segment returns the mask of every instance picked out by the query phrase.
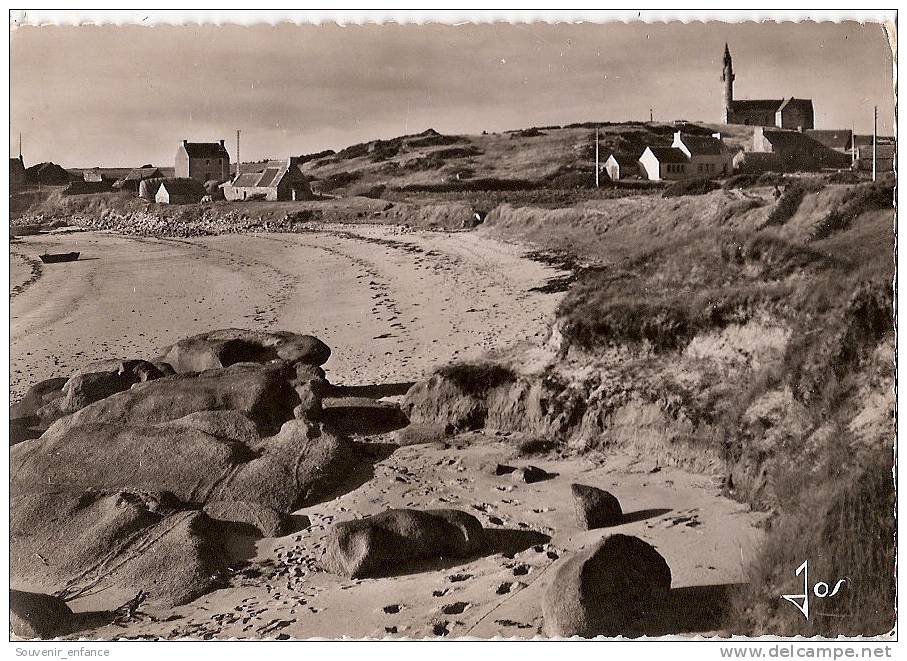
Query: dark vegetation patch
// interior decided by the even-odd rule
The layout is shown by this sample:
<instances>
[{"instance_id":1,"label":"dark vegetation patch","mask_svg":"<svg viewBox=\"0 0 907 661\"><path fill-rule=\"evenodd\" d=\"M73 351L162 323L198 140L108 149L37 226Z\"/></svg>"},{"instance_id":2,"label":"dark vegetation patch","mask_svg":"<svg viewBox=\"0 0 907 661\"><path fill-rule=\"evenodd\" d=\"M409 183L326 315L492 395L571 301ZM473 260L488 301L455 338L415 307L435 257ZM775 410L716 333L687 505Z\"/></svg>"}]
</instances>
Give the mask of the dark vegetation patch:
<instances>
[{"instance_id":1,"label":"dark vegetation patch","mask_svg":"<svg viewBox=\"0 0 907 661\"><path fill-rule=\"evenodd\" d=\"M792 218L797 211L806 195L821 190L823 186L822 182L814 179L799 179L787 185L778 201L766 219L764 227L778 226L782 225Z\"/></svg>"},{"instance_id":2,"label":"dark vegetation patch","mask_svg":"<svg viewBox=\"0 0 907 661\"><path fill-rule=\"evenodd\" d=\"M766 172L762 173L747 173L734 175L724 180L721 187L726 190L737 188L746 188L768 186L776 186L784 183L784 177L781 173L773 172Z\"/></svg>"},{"instance_id":3,"label":"dark vegetation patch","mask_svg":"<svg viewBox=\"0 0 907 661\"><path fill-rule=\"evenodd\" d=\"M345 187L355 182L361 178L362 173L358 171L342 171L327 176L318 180L318 190L323 193L329 192L339 188Z\"/></svg>"},{"instance_id":4,"label":"dark vegetation patch","mask_svg":"<svg viewBox=\"0 0 907 661\"><path fill-rule=\"evenodd\" d=\"M664 198L694 195L701 195L706 194L718 188L717 184L709 179L693 178L694 179L679 180L669 185L664 191L662 195Z\"/></svg>"},{"instance_id":5,"label":"dark vegetation patch","mask_svg":"<svg viewBox=\"0 0 907 661\"><path fill-rule=\"evenodd\" d=\"M847 467L853 462L841 453L849 453L845 437L836 442L837 453L830 449L824 470L806 475L800 471L788 483L798 486L788 495L793 505L772 525L760 554L750 566L748 586L733 597L733 628L737 634L789 636L873 636L888 633L895 625L896 584L896 531L894 513L896 505L891 452L882 450L871 455L854 468ZM830 594L840 578L845 580L834 597L818 598L810 593L810 617L808 621L792 605L779 599L778 594L802 594L803 578L793 574L805 559L809 561L810 590L817 581L827 582Z\"/></svg>"},{"instance_id":6,"label":"dark vegetation patch","mask_svg":"<svg viewBox=\"0 0 907 661\"><path fill-rule=\"evenodd\" d=\"M327 158L335 155L337 153L331 149L327 149L325 150L313 153L301 155L298 157L298 161L300 164L308 162Z\"/></svg>"},{"instance_id":7,"label":"dark vegetation patch","mask_svg":"<svg viewBox=\"0 0 907 661\"><path fill-rule=\"evenodd\" d=\"M517 376L512 370L500 364L488 362L475 362L473 363L455 363L439 368L436 373L451 381L463 392L478 397L484 397L487 392L499 386L516 382Z\"/></svg>"},{"instance_id":8,"label":"dark vegetation patch","mask_svg":"<svg viewBox=\"0 0 907 661\"><path fill-rule=\"evenodd\" d=\"M882 209L894 209L894 185L875 183L855 187L851 196L842 204L832 209L813 231L812 240L820 240L826 238L832 234L846 229L861 215L867 212Z\"/></svg>"},{"instance_id":9,"label":"dark vegetation patch","mask_svg":"<svg viewBox=\"0 0 907 661\"><path fill-rule=\"evenodd\" d=\"M567 340L586 350L611 345L638 345L646 343L658 351L681 349L697 334L733 323L744 323L759 307L780 305L791 293L791 286L783 282L785 275L823 260L820 254L769 235L724 233L716 236L703 234L669 242L664 247L630 256L620 266L585 271L561 303L558 314L564 321L562 332ZM753 268L760 274L757 278L751 275Z\"/></svg>"}]
</instances>

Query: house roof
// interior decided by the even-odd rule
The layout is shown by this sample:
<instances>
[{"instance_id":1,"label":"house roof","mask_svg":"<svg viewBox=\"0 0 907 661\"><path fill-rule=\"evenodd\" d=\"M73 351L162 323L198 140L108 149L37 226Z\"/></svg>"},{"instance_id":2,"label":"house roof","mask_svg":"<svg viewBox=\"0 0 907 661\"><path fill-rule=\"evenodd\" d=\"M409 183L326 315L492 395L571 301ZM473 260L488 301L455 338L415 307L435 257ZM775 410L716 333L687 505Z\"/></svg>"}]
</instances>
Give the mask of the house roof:
<instances>
[{"instance_id":1,"label":"house roof","mask_svg":"<svg viewBox=\"0 0 907 661\"><path fill-rule=\"evenodd\" d=\"M306 181L306 177L302 173L298 166L295 162L291 165L289 161L269 161L264 169L260 172L241 173L239 177L233 181L231 185L235 187L268 188L277 186L287 172L293 169L295 178L300 181Z\"/></svg>"},{"instance_id":2,"label":"house roof","mask_svg":"<svg viewBox=\"0 0 907 661\"><path fill-rule=\"evenodd\" d=\"M229 154L226 150L225 146L217 142L213 143L191 142L183 142L182 146L186 149L187 153L190 158L229 158Z\"/></svg>"},{"instance_id":3,"label":"house roof","mask_svg":"<svg viewBox=\"0 0 907 661\"><path fill-rule=\"evenodd\" d=\"M136 168L130 171L123 180L140 180L155 177L160 177L163 175L157 167L142 167L140 168Z\"/></svg>"},{"instance_id":4,"label":"house roof","mask_svg":"<svg viewBox=\"0 0 907 661\"><path fill-rule=\"evenodd\" d=\"M261 176L261 172L253 172L251 173L241 173L239 177L231 183L236 187L256 187Z\"/></svg>"},{"instance_id":5,"label":"house roof","mask_svg":"<svg viewBox=\"0 0 907 661\"><path fill-rule=\"evenodd\" d=\"M161 180L161 187L166 189L170 195L194 195L200 198L206 194L204 186L198 180L183 178L171 178Z\"/></svg>"},{"instance_id":6,"label":"house roof","mask_svg":"<svg viewBox=\"0 0 907 661\"><path fill-rule=\"evenodd\" d=\"M685 163L689 161L685 153L677 148L672 147L652 146L646 147L655 157L659 162L666 163Z\"/></svg>"},{"instance_id":7,"label":"house roof","mask_svg":"<svg viewBox=\"0 0 907 661\"><path fill-rule=\"evenodd\" d=\"M773 147L792 148L814 146L818 143L808 136L798 131L782 130L763 130L763 137L770 142Z\"/></svg>"},{"instance_id":8,"label":"house roof","mask_svg":"<svg viewBox=\"0 0 907 661\"><path fill-rule=\"evenodd\" d=\"M720 155L723 150L723 143L719 139L709 136L681 135L681 142L685 145L692 155Z\"/></svg>"},{"instance_id":9,"label":"house roof","mask_svg":"<svg viewBox=\"0 0 907 661\"><path fill-rule=\"evenodd\" d=\"M804 132L813 139L828 147L838 149L848 149L852 147L853 132L849 129L833 130L824 130L808 129Z\"/></svg>"},{"instance_id":10,"label":"house roof","mask_svg":"<svg viewBox=\"0 0 907 661\"><path fill-rule=\"evenodd\" d=\"M634 157L627 153L623 152L612 152L609 158L613 158L621 166L633 166L637 165L638 158Z\"/></svg>"}]
</instances>

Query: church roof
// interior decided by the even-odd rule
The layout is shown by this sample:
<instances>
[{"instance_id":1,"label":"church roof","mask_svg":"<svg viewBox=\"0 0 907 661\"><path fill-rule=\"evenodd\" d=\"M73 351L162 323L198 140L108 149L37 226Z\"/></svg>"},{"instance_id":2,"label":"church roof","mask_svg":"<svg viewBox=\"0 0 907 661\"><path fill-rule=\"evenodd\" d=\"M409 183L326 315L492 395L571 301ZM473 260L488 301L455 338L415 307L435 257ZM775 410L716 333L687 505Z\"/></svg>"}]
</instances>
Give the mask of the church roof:
<instances>
[{"instance_id":1,"label":"church roof","mask_svg":"<svg viewBox=\"0 0 907 661\"><path fill-rule=\"evenodd\" d=\"M731 109L737 112L751 111L768 112L775 113L785 101L782 99L757 99L755 100L735 100L731 102Z\"/></svg>"}]
</instances>

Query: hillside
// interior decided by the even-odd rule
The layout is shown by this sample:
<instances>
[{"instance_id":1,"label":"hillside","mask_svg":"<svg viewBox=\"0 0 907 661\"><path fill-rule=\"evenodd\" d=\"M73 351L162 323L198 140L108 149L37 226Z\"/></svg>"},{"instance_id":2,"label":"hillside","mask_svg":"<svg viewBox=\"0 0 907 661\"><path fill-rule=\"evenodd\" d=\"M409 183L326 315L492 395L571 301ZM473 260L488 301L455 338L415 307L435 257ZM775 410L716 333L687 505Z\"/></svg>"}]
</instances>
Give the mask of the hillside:
<instances>
[{"instance_id":1,"label":"hillside","mask_svg":"<svg viewBox=\"0 0 907 661\"><path fill-rule=\"evenodd\" d=\"M649 145L671 145L675 129L674 125L628 122L624 123L588 123L557 127L544 127L478 135L442 135L430 129L419 134L358 144L304 163L304 172L318 182L322 192L345 194L366 191L377 186L413 193L480 190L507 190L546 187L588 188L594 186L595 128L600 128L600 157L603 162L612 151L623 151L638 155ZM735 148L743 145L746 136L737 130L729 133L728 144ZM684 131L709 135L714 129L685 124Z\"/></svg>"}]
</instances>

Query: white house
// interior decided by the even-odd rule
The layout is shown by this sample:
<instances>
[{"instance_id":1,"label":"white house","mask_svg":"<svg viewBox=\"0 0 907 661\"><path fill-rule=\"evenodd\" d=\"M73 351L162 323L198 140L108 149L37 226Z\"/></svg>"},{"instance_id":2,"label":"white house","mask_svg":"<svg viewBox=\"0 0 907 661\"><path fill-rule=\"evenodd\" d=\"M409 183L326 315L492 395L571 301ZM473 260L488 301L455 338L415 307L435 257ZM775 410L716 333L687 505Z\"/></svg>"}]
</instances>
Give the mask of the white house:
<instances>
[{"instance_id":1,"label":"white house","mask_svg":"<svg viewBox=\"0 0 907 661\"><path fill-rule=\"evenodd\" d=\"M611 181L615 181L632 176L638 176L640 173L638 159L625 153L612 152L605 163L605 170Z\"/></svg>"},{"instance_id":2,"label":"white house","mask_svg":"<svg viewBox=\"0 0 907 661\"><path fill-rule=\"evenodd\" d=\"M687 178L688 174L689 160L688 155L676 147L648 146L639 159L640 174L649 180L678 180Z\"/></svg>"},{"instance_id":3,"label":"white house","mask_svg":"<svg viewBox=\"0 0 907 661\"><path fill-rule=\"evenodd\" d=\"M702 136L684 135L678 130L674 135L673 147L683 152L689 160L688 176L698 178L710 178L728 175L733 173L733 154L724 144L719 133L715 133L710 136Z\"/></svg>"}]
</instances>

